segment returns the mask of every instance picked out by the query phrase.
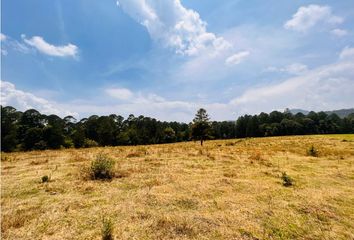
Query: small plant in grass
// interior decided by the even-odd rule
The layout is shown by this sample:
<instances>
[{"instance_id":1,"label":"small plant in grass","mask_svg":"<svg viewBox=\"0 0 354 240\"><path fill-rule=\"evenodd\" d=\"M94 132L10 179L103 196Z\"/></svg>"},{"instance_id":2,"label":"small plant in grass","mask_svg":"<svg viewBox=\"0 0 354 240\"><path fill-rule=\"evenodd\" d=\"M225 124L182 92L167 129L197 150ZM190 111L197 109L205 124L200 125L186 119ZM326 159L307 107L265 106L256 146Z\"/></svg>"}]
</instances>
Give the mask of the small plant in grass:
<instances>
[{"instance_id":1,"label":"small plant in grass","mask_svg":"<svg viewBox=\"0 0 354 240\"><path fill-rule=\"evenodd\" d=\"M83 146L86 148L97 147L99 146L97 142L93 140L89 139L85 139L84 142Z\"/></svg>"},{"instance_id":2,"label":"small plant in grass","mask_svg":"<svg viewBox=\"0 0 354 240\"><path fill-rule=\"evenodd\" d=\"M45 175L41 177L42 183L50 182L49 181L50 179L48 175Z\"/></svg>"},{"instance_id":3,"label":"small plant in grass","mask_svg":"<svg viewBox=\"0 0 354 240\"><path fill-rule=\"evenodd\" d=\"M317 157L318 155L318 150L312 145L308 150L308 155L310 156Z\"/></svg>"},{"instance_id":4,"label":"small plant in grass","mask_svg":"<svg viewBox=\"0 0 354 240\"><path fill-rule=\"evenodd\" d=\"M115 161L112 159L111 159L105 155L101 154L97 155L96 159L92 161L90 171L91 179L95 180L96 179L112 179L114 176L114 171Z\"/></svg>"},{"instance_id":5,"label":"small plant in grass","mask_svg":"<svg viewBox=\"0 0 354 240\"><path fill-rule=\"evenodd\" d=\"M113 234L113 223L111 219L109 218L103 218L102 223L102 228L101 232L102 236L102 240L112 240L114 239Z\"/></svg>"},{"instance_id":6,"label":"small plant in grass","mask_svg":"<svg viewBox=\"0 0 354 240\"><path fill-rule=\"evenodd\" d=\"M281 179L283 180L283 186L288 187L293 185L293 180L289 175L288 176L286 172L283 172L282 175Z\"/></svg>"}]
</instances>

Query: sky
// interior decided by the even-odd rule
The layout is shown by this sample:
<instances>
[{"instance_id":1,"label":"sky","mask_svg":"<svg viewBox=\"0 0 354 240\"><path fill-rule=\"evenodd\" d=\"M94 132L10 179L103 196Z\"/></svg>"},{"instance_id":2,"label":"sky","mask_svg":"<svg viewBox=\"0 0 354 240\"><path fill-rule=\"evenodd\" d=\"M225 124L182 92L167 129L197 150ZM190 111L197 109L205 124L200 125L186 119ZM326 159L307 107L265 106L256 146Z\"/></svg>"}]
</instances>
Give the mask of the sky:
<instances>
[{"instance_id":1,"label":"sky","mask_svg":"<svg viewBox=\"0 0 354 240\"><path fill-rule=\"evenodd\" d=\"M153 117L160 120L190 122L199 108L206 108L212 120L233 120L242 115L292 108L319 111L354 107L354 0L309 1L305 0L282 1L276 0L118 0L89 1L85 0L1 0L1 105L10 105L21 111L34 108L45 114L56 114L62 117L72 115L78 119L92 115L118 114L126 117L130 114Z\"/></svg>"}]
</instances>

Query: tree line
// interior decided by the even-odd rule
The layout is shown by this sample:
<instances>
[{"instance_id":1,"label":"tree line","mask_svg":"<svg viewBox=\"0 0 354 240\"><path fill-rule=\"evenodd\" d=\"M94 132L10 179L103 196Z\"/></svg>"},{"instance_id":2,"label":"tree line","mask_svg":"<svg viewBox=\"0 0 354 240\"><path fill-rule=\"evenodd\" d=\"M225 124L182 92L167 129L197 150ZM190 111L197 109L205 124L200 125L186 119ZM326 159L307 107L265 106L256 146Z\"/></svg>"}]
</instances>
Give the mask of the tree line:
<instances>
[{"instance_id":1,"label":"tree line","mask_svg":"<svg viewBox=\"0 0 354 240\"><path fill-rule=\"evenodd\" d=\"M245 115L240 117L235 121L210 121L206 110L200 109L191 123L170 122L160 121L150 117L129 115L125 120L121 115L112 114L108 116L100 116L94 115L77 121L72 115L61 118L56 115L45 115L34 109L21 112L10 106L1 107L1 151L10 152L20 150L37 150L67 148L75 147L76 148L102 146L135 145L169 143L194 140L199 140L202 144L205 139L224 139L253 137L312 134L354 133L354 113L342 119L335 114L329 115L323 112L316 113L312 112L306 115L300 113L293 115L288 111L282 112L274 111L269 114L263 113L256 115Z\"/></svg>"}]
</instances>

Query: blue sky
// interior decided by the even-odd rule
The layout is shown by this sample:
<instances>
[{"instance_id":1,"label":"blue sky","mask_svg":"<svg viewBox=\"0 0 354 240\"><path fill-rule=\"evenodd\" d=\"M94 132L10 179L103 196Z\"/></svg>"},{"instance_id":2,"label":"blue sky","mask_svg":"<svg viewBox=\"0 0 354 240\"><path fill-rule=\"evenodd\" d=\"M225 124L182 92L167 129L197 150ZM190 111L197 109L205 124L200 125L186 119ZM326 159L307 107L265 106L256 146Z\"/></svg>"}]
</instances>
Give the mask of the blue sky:
<instances>
[{"instance_id":1,"label":"blue sky","mask_svg":"<svg viewBox=\"0 0 354 240\"><path fill-rule=\"evenodd\" d=\"M282 110L288 107L312 110L327 110L354 107L354 4L352 0L333 1L219 0L208 1L186 0L107 0L100 1L72 0L35 1L3 0L1 12L1 100L3 105L11 105L21 110L35 108L46 114L52 113L64 116L69 114L79 118L95 114L102 115L114 113L126 116L130 113L149 116L164 120L190 121L198 108L205 107L213 120L232 120L243 114L254 114L263 111Z\"/></svg>"}]
</instances>

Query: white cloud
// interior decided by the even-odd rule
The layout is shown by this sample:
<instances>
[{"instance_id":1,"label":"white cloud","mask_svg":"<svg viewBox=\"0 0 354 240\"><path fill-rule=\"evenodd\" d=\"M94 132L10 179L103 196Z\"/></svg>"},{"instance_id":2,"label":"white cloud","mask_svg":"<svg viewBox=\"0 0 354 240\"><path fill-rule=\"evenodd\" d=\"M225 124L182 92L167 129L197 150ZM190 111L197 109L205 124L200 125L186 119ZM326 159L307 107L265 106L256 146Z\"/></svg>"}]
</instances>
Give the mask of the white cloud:
<instances>
[{"instance_id":1,"label":"white cloud","mask_svg":"<svg viewBox=\"0 0 354 240\"><path fill-rule=\"evenodd\" d=\"M333 29L331 32L332 34L338 37L343 37L347 35L348 35L348 31L347 30L336 28L338 29Z\"/></svg>"},{"instance_id":2,"label":"white cloud","mask_svg":"<svg viewBox=\"0 0 354 240\"><path fill-rule=\"evenodd\" d=\"M88 116L92 114L107 115L114 113L127 117L130 113L136 116L142 115L155 118L162 121L171 121L190 122L193 118L197 110L202 107L207 109L212 119L215 120L236 119L234 113L228 104L220 103L208 103L191 101L169 100L155 94L145 94L138 92L134 93L134 97L128 101L122 102L115 104L106 104L98 105L97 103L88 101L80 102L75 102L68 105L71 110L79 112L81 116Z\"/></svg>"},{"instance_id":3,"label":"white cloud","mask_svg":"<svg viewBox=\"0 0 354 240\"><path fill-rule=\"evenodd\" d=\"M269 72L277 72L286 73L294 75L300 75L305 73L308 71L308 67L306 65L299 63L294 63L281 68L275 67L269 67L264 71Z\"/></svg>"},{"instance_id":4,"label":"white cloud","mask_svg":"<svg viewBox=\"0 0 354 240\"><path fill-rule=\"evenodd\" d=\"M110 96L117 99L124 100L128 100L132 98L133 97L133 93L128 89L124 88L110 88L105 90L105 92Z\"/></svg>"},{"instance_id":5,"label":"white cloud","mask_svg":"<svg viewBox=\"0 0 354 240\"><path fill-rule=\"evenodd\" d=\"M167 101L163 98L153 93L147 94L145 94L141 92L133 92L130 90L126 88L108 88L104 89L104 91L107 95L115 99L121 100L126 103L148 104L149 104L153 102L162 102Z\"/></svg>"},{"instance_id":6,"label":"white cloud","mask_svg":"<svg viewBox=\"0 0 354 240\"><path fill-rule=\"evenodd\" d=\"M341 62L317 68L297 77L291 78L276 84L253 88L246 91L240 96L232 100L230 103L239 109L239 112L251 112L270 111L274 109L283 109L287 107L292 108L300 108L312 110L327 110L353 107L354 103L354 96L352 92L354 88L354 62L350 61L339 61Z\"/></svg>"},{"instance_id":7,"label":"white cloud","mask_svg":"<svg viewBox=\"0 0 354 240\"><path fill-rule=\"evenodd\" d=\"M12 106L19 110L23 111L34 108L42 113L49 114L54 114L62 116L72 115L77 117L77 113L70 111L64 110L64 108L55 103L51 102L47 100L36 96L31 93L26 92L16 89L15 85L9 82L4 81L0 81L1 95L1 104L4 106Z\"/></svg>"},{"instance_id":8,"label":"white cloud","mask_svg":"<svg viewBox=\"0 0 354 240\"><path fill-rule=\"evenodd\" d=\"M225 60L225 63L228 65L236 65L241 63L244 59L250 55L250 52L248 51L244 51L237 53L229 57Z\"/></svg>"},{"instance_id":9,"label":"white cloud","mask_svg":"<svg viewBox=\"0 0 354 240\"><path fill-rule=\"evenodd\" d=\"M300 108L318 111L352 107L354 104L354 95L351 93L354 88L354 62L346 58L344 58L335 63L310 70L305 71L302 75L286 79L280 82L263 86L254 87L244 91L240 96L235 95L230 101L220 102L208 102L207 99L189 100L175 100L165 98L153 93L134 92L125 88L108 88L103 90L104 96L99 95L99 99L106 99L102 102L94 99L90 100L79 100L67 102L60 105L36 97L32 94L17 90L11 83L6 83L7 87L2 86L1 97L9 104L21 109L35 108L43 112L49 112L61 115L59 109L66 109L67 111L80 113L80 117L85 117L93 114L106 115L114 113L122 115L126 117L130 114L147 116L156 118L160 120L188 122L192 120L197 109L202 107L206 109L213 120L234 120L239 116L243 114L254 114L262 111L269 112L273 110L282 110L286 108ZM352 51L347 48L346 52ZM110 95L110 99L106 98Z\"/></svg>"},{"instance_id":10,"label":"white cloud","mask_svg":"<svg viewBox=\"0 0 354 240\"><path fill-rule=\"evenodd\" d=\"M347 46L347 47L344 48L341 52L339 56L340 59L345 59L354 58L354 48L351 48Z\"/></svg>"},{"instance_id":11,"label":"white cloud","mask_svg":"<svg viewBox=\"0 0 354 240\"><path fill-rule=\"evenodd\" d=\"M289 73L291 74L298 75L302 74L308 70L308 67L306 65L299 63L296 63L286 66L284 70Z\"/></svg>"},{"instance_id":12,"label":"white cloud","mask_svg":"<svg viewBox=\"0 0 354 240\"><path fill-rule=\"evenodd\" d=\"M94 103L85 103L84 107L79 104L72 104L78 112L87 111L85 114L89 114L93 112L103 114L110 114L113 109L119 109L119 113L126 116L131 113L138 115L142 115L154 117L161 120L173 121L174 120L187 122L191 121L196 110L201 107L206 108L213 120L233 120L243 114L252 114L259 113L263 111L268 112L275 110L282 110L286 108L299 108L318 111L323 110L330 110L344 108L351 108L354 104L354 95L351 93L354 88L354 62L347 59L342 59L335 63L316 68L312 70L308 70L307 66L299 63L289 65L280 69L283 71L289 71L299 76L289 78L273 84L268 84L264 86L253 87L245 90L241 95L225 102L207 102L208 98L188 101L182 100L174 100L166 99L155 94L147 94L129 91L133 96L126 101L110 105L98 106Z\"/></svg>"},{"instance_id":13,"label":"white cloud","mask_svg":"<svg viewBox=\"0 0 354 240\"><path fill-rule=\"evenodd\" d=\"M304 6L300 7L290 20L285 23L284 26L285 28L301 32L305 32L312 28L320 23L330 25L337 25L343 22L344 20L343 18L332 14L332 9L328 6L313 5Z\"/></svg>"},{"instance_id":14,"label":"white cloud","mask_svg":"<svg viewBox=\"0 0 354 240\"><path fill-rule=\"evenodd\" d=\"M39 36L35 36L29 39L25 38L24 34L22 37L25 43L35 48L42 53L47 55L59 57L73 57L77 56L78 51L78 47L77 46L70 43L66 45L62 46L57 46L47 43L43 38Z\"/></svg>"},{"instance_id":15,"label":"white cloud","mask_svg":"<svg viewBox=\"0 0 354 240\"><path fill-rule=\"evenodd\" d=\"M3 42L7 40L7 36L5 34L1 33L0 34L0 42ZM8 53L6 49L3 49L3 45L1 43L1 55L6 56Z\"/></svg>"},{"instance_id":16,"label":"white cloud","mask_svg":"<svg viewBox=\"0 0 354 240\"><path fill-rule=\"evenodd\" d=\"M0 34L0 41L6 41L7 37L5 34L1 33Z\"/></svg>"},{"instance_id":17,"label":"white cloud","mask_svg":"<svg viewBox=\"0 0 354 240\"><path fill-rule=\"evenodd\" d=\"M31 50L30 48L25 45L25 44L18 41L9 37L8 36L6 43L6 47L7 47L16 51L26 54L30 52Z\"/></svg>"},{"instance_id":18,"label":"white cloud","mask_svg":"<svg viewBox=\"0 0 354 240\"><path fill-rule=\"evenodd\" d=\"M298 51L302 46L298 36L294 36L283 31L285 30L269 27L261 27L257 25L241 25L226 31L221 35L233 45L232 50L226 50L221 52L217 55L212 57L208 54L203 54L199 56L187 59L187 61L178 64L170 74L172 81L177 82L195 82L208 83L221 81L235 84L239 83L238 89L243 89L241 79L244 80L261 72L268 65L273 66L277 66L289 61L289 56L302 56L305 54ZM250 55L242 60L242 69L239 64L237 67L231 67L225 64L225 60L235 53L249 51ZM300 58L293 61L304 61Z\"/></svg>"},{"instance_id":19,"label":"white cloud","mask_svg":"<svg viewBox=\"0 0 354 240\"><path fill-rule=\"evenodd\" d=\"M215 53L230 48L231 44L221 37L217 37L214 33L207 32L206 28L207 23L202 20L197 12L193 10L185 8L181 3L180 0L121 0L116 4L120 7L135 20L147 28L151 38L162 43L167 47L174 49L178 54L192 56L199 55L203 50L212 49Z\"/></svg>"},{"instance_id":20,"label":"white cloud","mask_svg":"<svg viewBox=\"0 0 354 240\"><path fill-rule=\"evenodd\" d=\"M93 113L98 114L103 114L107 115L112 113L112 109L118 109L118 114L122 115L126 117L130 114L139 115L143 115L156 118L160 120L190 122L198 108L203 107L208 109L208 111L212 116L214 120L224 120L225 114L230 114L231 112L227 104L217 103L209 103L193 101L169 100L154 93L134 92L128 89L124 89L124 92L129 93L129 97L115 103L111 101L107 104L97 105L97 101L83 101L70 104L70 109L80 112L81 115L89 115ZM104 93L109 95L112 99L116 99L116 96L110 93L112 88L104 89ZM120 92L123 89L119 89Z\"/></svg>"}]
</instances>

